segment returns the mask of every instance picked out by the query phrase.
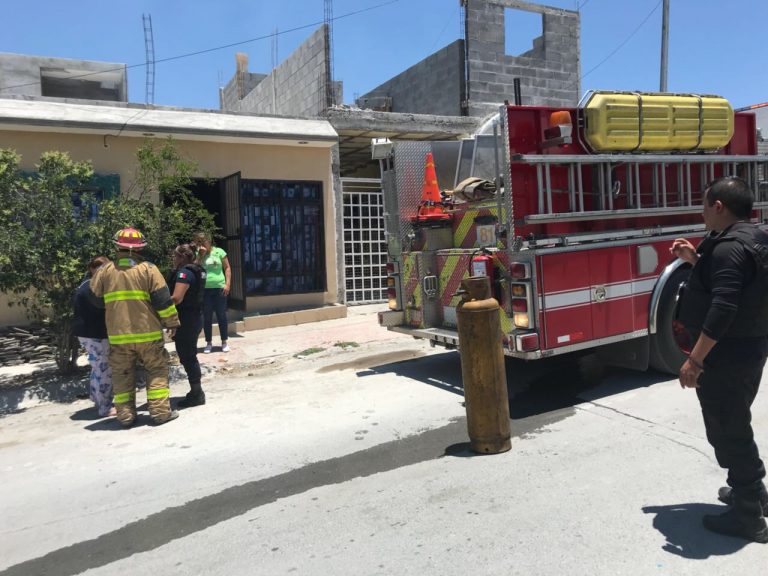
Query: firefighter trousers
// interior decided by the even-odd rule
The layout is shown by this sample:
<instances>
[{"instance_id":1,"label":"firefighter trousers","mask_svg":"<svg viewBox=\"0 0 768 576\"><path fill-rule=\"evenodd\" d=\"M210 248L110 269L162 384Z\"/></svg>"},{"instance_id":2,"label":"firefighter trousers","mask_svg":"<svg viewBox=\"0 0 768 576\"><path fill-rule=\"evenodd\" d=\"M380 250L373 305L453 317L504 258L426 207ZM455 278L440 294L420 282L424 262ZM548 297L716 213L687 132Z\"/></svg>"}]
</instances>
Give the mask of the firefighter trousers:
<instances>
[{"instance_id":1,"label":"firefighter trousers","mask_svg":"<svg viewBox=\"0 0 768 576\"><path fill-rule=\"evenodd\" d=\"M147 403L150 416L157 423L163 423L171 417L170 392L168 378L168 355L162 340L152 342L112 345L110 349L109 362L112 369L114 400L118 421L125 426L131 426L136 418L136 364L140 361L143 365L147 375Z\"/></svg>"}]
</instances>

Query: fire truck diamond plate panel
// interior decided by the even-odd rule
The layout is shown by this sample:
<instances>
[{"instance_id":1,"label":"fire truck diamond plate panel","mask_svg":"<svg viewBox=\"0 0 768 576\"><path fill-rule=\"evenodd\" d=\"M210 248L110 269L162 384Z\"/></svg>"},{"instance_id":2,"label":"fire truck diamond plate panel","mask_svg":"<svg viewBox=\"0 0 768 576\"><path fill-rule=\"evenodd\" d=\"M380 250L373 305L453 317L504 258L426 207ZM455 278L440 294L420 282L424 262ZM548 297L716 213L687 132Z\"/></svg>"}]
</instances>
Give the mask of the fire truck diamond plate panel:
<instances>
[{"instance_id":1,"label":"fire truck diamond plate panel","mask_svg":"<svg viewBox=\"0 0 768 576\"><path fill-rule=\"evenodd\" d=\"M398 191L401 243L407 249L411 242L414 232L414 227L411 218L416 216L422 197L422 191L425 173L426 161L426 154L432 150L430 143L405 141L394 143L394 153L397 160L395 167L395 186Z\"/></svg>"}]
</instances>

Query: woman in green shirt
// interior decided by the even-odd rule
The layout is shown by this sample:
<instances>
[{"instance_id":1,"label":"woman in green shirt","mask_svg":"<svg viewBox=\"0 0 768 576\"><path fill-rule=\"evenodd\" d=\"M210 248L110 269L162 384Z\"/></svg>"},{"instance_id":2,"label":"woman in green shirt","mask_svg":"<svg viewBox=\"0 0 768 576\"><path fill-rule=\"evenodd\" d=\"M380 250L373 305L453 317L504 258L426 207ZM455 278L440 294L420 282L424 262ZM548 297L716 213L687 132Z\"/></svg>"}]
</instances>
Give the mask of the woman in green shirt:
<instances>
[{"instance_id":1,"label":"woman in green shirt","mask_svg":"<svg viewBox=\"0 0 768 576\"><path fill-rule=\"evenodd\" d=\"M221 352L229 352L228 342L227 299L230 290L231 280L231 269L225 250L212 245L211 237L203 232L199 232L194 235L193 242L198 246L197 263L204 267L207 273L203 301L203 327L206 343L204 353L212 353L212 324L213 314L215 311L222 345Z\"/></svg>"}]
</instances>

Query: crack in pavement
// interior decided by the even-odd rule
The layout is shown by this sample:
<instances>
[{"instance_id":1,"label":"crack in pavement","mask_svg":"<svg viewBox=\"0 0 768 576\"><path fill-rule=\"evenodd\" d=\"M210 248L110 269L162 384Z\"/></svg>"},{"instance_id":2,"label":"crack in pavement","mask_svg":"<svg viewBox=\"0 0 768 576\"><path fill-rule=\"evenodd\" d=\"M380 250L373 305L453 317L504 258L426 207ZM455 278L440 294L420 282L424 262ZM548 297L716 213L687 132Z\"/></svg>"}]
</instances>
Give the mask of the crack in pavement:
<instances>
[{"instance_id":1,"label":"crack in pavement","mask_svg":"<svg viewBox=\"0 0 768 576\"><path fill-rule=\"evenodd\" d=\"M694 438L700 438L685 431L681 431L647 419L592 401L588 401L584 403L621 415L625 417L631 418L650 425L655 428L659 428L668 430ZM662 438L678 445L692 450L700 454L711 461L712 457L708 454L694 446L685 443L665 435L652 430L649 432L658 437ZM577 406L574 408L586 412L590 412L581 407Z\"/></svg>"}]
</instances>

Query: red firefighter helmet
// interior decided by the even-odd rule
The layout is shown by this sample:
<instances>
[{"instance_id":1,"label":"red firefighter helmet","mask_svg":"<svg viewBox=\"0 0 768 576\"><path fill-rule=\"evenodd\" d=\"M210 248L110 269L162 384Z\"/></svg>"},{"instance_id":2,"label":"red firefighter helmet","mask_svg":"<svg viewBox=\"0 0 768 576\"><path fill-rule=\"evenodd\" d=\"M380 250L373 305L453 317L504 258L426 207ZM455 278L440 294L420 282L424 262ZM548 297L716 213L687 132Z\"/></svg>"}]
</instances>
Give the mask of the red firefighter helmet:
<instances>
[{"instance_id":1,"label":"red firefighter helmet","mask_svg":"<svg viewBox=\"0 0 768 576\"><path fill-rule=\"evenodd\" d=\"M127 227L122 229L115 233L113 240L115 245L122 248L135 249L139 249L148 245L142 233L136 229L131 227Z\"/></svg>"}]
</instances>

